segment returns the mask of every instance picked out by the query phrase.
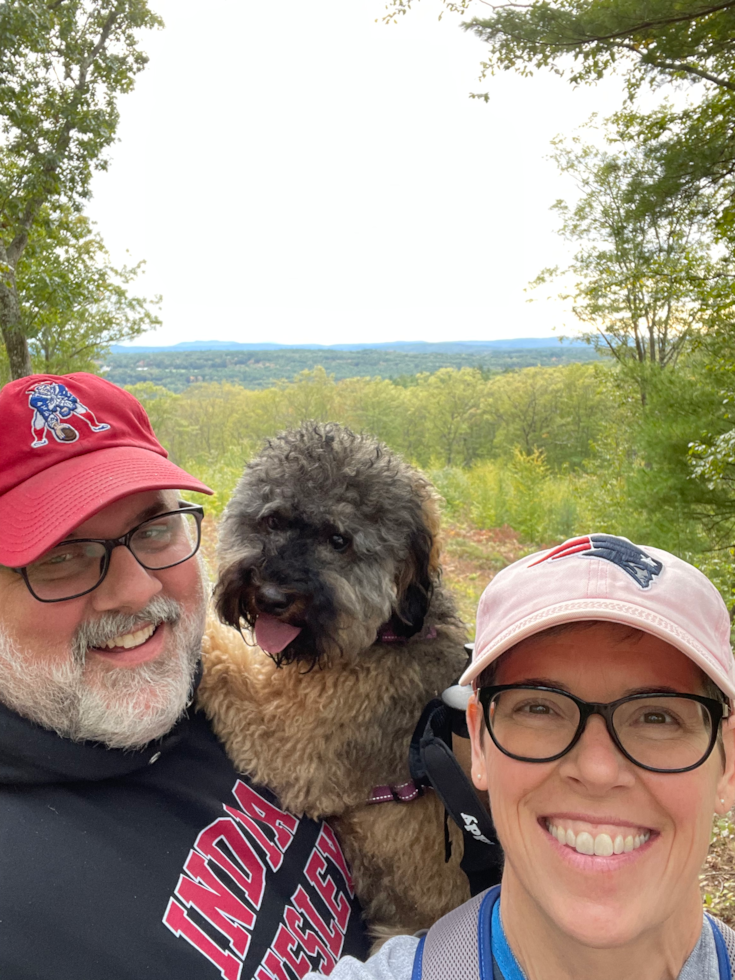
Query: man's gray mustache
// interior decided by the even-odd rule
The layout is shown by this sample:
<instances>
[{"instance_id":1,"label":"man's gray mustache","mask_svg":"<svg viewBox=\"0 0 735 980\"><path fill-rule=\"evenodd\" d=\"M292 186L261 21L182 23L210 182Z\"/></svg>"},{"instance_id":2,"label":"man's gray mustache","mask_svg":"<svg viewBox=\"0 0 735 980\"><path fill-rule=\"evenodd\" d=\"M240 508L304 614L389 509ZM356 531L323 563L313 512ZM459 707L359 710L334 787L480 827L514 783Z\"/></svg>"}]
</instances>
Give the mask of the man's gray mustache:
<instances>
[{"instance_id":1,"label":"man's gray mustache","mask_svg":"<svg viewBox=\"0 0 735 980\"><path fill-rule=\"evenodd\" d=\"M89 649L103 647L107 641L119 636L135 632L147 624L157 626L162 623L177 624L183 616L183 610L179 603L170 598L155 596L144 609L134 614L110 613L102 615L99 619L84 622L76 629L71 646L75 662L83 662Z\"/></svg>"}]
</instances>

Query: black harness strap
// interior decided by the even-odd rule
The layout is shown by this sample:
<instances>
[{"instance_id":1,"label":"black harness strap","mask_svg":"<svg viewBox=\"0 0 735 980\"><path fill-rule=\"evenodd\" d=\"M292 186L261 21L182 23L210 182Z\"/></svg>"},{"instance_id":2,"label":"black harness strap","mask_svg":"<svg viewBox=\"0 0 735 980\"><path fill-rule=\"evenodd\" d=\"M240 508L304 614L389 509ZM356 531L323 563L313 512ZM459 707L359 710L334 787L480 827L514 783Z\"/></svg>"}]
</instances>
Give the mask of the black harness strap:
<instances>
[{"instance_id":1,"label":"black harness strap","mask_svg":"<svg viewBox=\"0 0 735 980\"><path fill-rule=\"evenodd\" d=\"M464 715L438 698L429 702L423 712L413 735L409 752L409 762L411 775L416 785L431 786L437 794L449 815L463 832L464 854L460 866L467 876L472 896L500 882L502 869L502 851L489 815L452 751L452 733L467 734Z\"/></svg>"}]
</instances>

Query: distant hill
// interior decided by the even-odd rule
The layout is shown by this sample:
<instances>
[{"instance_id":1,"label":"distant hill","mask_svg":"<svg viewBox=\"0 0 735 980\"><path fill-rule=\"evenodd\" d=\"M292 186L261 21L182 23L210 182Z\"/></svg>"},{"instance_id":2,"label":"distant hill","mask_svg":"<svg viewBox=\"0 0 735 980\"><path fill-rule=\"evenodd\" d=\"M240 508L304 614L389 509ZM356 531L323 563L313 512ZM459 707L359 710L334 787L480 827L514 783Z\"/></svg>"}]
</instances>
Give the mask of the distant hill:
<instances>
[{"instance_id":1,"label":"distant hill","mask_svg":"<svg viewBox=\"0 0 735 980\"><path fill-rule=\"evenodd\" d=\"M394 349L389 344L354 350L311 347L232 348L226 347L215 350L195 350L178 347L151 351L143 349L110 354L102 369L108 379L119 385L131 385L143 381L149 381L179 393L192 384L206 382L228 382L252 389L269 387L283 379L290 380L301 371L322 367L337 380L353 377L381 377L409 385L419 372L432 373L444 367L474 367L490 374L536 365L550 366L597 359L595 352L585 345L558 344L546 346L528 346L520 348L485 347L479 351L453 353L451 349L463 344L417 344L418 350Z\"/></svg>"},{"instance_id":2,"label":"distant hill","mask_svg":"<svg viewBox=\"0 0 735 980\"><path fill-rule=\"evenodd\" d=\"M132 354L198 351L237 351L308 350L334 351L393 350L408 353L478 354L498 350L519 350L554 347L561 343L561 338L520 338L515 339L484 341L454 341L434 343L419 341L400 341L385 343L361 343L326 345L312 344L242 343L231 341L206 340L186 342L165 346L111 345L111 352L115 354ZM584 342L564 340L563 345L569 347L584 347Z\"/></svg>"}]
</instances>

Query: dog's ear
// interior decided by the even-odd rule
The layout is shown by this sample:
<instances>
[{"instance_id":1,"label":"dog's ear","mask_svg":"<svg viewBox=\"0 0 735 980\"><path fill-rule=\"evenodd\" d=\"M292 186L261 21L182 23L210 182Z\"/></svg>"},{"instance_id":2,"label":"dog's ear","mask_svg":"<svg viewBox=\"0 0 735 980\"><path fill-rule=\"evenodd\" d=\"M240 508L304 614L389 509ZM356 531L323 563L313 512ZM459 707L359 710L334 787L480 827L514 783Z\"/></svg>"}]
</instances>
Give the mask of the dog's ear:
<instances>
[{"instance_id":1,"label":"dog's ear","mask_svg":"<svg viewBox=\"0 0 735 980\"><path fill-rule=\"evenodd\" d=\"M242 570L238 563L234 563L221 570L218 579L214 592L215 609L220 620L224 623L240 631L243 619L253 626L243 600L246 582L244 580Z\"/></svg>"},{"instance_id":2,"label":"dog's ear","mask_svg":"<svg viewBox=\"0 0 735 980\"><path fill-rule=\"evenodd\" d=\"M434 582L431 567L434 540L430 531L424 526L415 531L410 540L408 557L398 579L395 611L388 624L395 635L408 638L419 632L423 627L425 617L428 611Z\"/></svg>"}]
</instances>

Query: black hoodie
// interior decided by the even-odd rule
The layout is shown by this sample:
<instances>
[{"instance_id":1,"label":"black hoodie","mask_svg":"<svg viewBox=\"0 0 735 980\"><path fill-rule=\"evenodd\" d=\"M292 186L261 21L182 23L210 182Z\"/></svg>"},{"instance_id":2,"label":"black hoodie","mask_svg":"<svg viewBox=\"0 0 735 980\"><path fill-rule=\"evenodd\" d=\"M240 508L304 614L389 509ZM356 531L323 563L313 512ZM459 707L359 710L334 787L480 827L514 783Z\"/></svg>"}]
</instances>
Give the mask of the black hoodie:
<instances>
[{"instance_id":1,"label":"black hoodie","mask_svg":"<svg viewBox=\"0 0 735 980\"><path fill-rule=\"evenodd\" d=\"M338 955L366 956L366 939L344 859L328 826L282 812L271 794L237 774L201 713L186 716L165 738L135 752L114 751L96 743L73 743L0 707L0 980L237 980L294 980L312 969L327 973Z\"/></svg>"}]
</instances>

